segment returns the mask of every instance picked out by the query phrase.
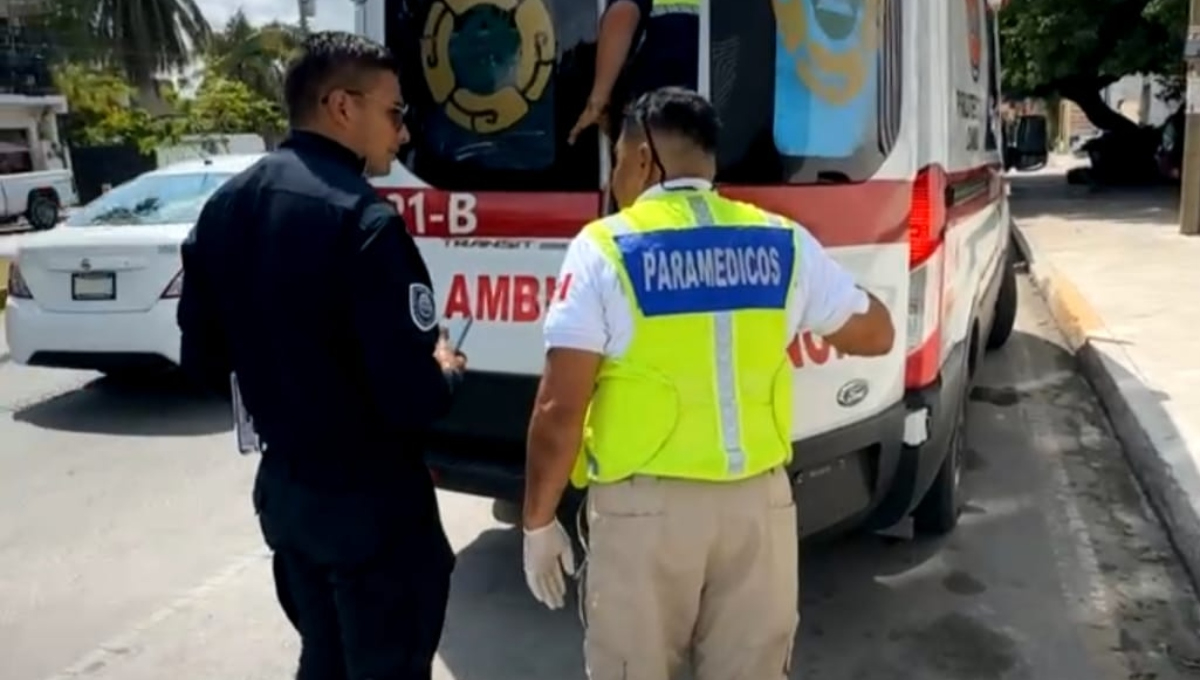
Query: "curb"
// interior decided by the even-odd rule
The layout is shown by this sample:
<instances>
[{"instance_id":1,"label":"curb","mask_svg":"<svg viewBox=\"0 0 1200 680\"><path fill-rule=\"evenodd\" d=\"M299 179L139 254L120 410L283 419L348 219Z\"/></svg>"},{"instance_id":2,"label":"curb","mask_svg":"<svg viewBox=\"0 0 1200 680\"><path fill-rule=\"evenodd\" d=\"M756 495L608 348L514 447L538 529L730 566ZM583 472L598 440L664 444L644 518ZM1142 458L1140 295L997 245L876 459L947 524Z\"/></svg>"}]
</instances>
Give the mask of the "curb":
<instances>
[{"instance_id":1,"label":"curb","mask_svg":"<svg viewBox=\"0 0 1200 680\"><path fill-rule=\"evenodd\" d=\"M1030 277L1047 304L1052 316L1075 355L1080 371L1090 384L1107 414L1131 468L1150 504L1161 521L1195 588L1200 592L1200 501L1194 502L1173 461L1187 457L1187 444L1160 409L1146 406L1145 401L1156 404L1159 397L1138 378L1136 366L1128 353L1074 284L1037 253L1017 225L1014 242L1027 264ZM1175 434L1173 441L1156 441L1155 432Z\"/></svg>"}]
</instances>

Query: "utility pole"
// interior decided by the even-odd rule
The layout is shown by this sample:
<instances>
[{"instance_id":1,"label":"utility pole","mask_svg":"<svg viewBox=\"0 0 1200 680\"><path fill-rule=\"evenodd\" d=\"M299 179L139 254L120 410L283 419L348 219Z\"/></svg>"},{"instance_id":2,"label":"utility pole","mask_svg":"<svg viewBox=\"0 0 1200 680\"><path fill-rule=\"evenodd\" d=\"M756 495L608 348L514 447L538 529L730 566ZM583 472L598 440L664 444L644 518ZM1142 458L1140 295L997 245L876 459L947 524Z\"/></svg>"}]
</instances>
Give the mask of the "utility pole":
<instances>
[{"instance_id":1,"label":"utility pole","mask_svg":"<svg viewBox=\"0 0 1200 680\"><path fill-rule=\"evenodd\" d=\"M1181 174L1180 233L1186 235L1200 235L1200 0L1190 0L1189 23L1185 47L1186 77L1184 150Z\"/></svg>"},{"instance_id":2,"label":"utility pole","mask_svg":"<svg viewBox=\"0 0 1200 680\"><path fill-rule=\"evenodd\" d=\"M316 4L316 0L298 0L299 14L299 26L302 35L306 36L310 33L309 24L309 19L315 15Z\"/></svg>"}]
</instances>

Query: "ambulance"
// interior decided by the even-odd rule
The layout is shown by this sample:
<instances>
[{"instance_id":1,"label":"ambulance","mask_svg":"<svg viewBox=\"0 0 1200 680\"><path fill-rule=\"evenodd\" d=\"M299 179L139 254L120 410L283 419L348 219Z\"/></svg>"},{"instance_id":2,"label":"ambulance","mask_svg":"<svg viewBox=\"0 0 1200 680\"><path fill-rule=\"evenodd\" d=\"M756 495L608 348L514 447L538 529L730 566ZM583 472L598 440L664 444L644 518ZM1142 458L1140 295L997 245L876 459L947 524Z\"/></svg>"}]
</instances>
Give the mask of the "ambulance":
<instances>
[{"instance_id":1,"label":"ambulance","mask_svg":"<svg viewBox=\"0 0 1200 680\"><path fill-rule=\"evenodd\" d=\"M978 0L708 0L701 4L700 88L715 104L724 123L718 157L720 191L792 218L807 227L892 313L898 339L890 355L870 359L842 356L820 337L800 333L787 348L795 379L794 459L790 467L803 536L906 526L920 534L941 535L955 528L963 502L964 439L969 388L984 351L1002 347L1013 329L1017 303L999 113L997 6ZM453 408L430 439L427 460L439 487L494 498L509 509L522 496L526 429L545 354L541 330L546 308L570 283L557 279L566 246L585 224L604 214L603 188L611 161L597 132L571 146L565 140L590 90L598 22L605 0L357 0L356 29L397 53L413 138L389 176L376 180L379 191L401 211L430 268L442 317L449 328L473 320L463 345L471 369Z\"/></svg>"}]
</instances>

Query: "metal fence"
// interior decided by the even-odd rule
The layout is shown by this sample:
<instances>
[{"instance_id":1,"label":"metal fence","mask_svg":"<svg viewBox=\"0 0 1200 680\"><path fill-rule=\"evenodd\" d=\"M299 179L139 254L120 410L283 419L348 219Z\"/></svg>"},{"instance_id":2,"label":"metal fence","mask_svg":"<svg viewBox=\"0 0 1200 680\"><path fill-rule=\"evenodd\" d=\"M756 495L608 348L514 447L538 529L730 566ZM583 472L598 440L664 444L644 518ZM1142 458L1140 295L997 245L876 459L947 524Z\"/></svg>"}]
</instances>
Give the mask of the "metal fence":
<instances>
[{"instance_id":1,"label":"metal fence","mask_svg":"<svg viewBox=\"0 0 1200 680\"><path fill-rule=\"evenodd\" d=\"M115 186L156 168L156 160L153 154L142 154L135 145L113 145L92 147L72 147L71 152L72 167L81 206L101 195L104 185Z\"/></svg>"}]
</instances>

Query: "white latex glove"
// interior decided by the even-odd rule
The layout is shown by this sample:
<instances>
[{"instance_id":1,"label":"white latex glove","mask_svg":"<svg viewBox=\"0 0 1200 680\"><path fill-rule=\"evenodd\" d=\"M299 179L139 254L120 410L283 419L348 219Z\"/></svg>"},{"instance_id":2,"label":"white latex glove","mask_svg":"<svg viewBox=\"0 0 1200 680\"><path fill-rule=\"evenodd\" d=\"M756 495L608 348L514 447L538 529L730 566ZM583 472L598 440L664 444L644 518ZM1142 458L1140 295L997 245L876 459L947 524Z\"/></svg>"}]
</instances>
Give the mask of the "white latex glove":
<instances>
[{"instance_id":1,"label":"white latex glove","mask_svg":"<svg viewBox=\"0 0 1200 680\"><path fill-rule=\"evenodd\" d=\"M551 609L561 609L565 603L566 584L563 573L574 576L575 564L571 539L561 524L557 521L535 530L524 529L524 567L527 584L535 598Z\"/></svg>"}]
</instances>

